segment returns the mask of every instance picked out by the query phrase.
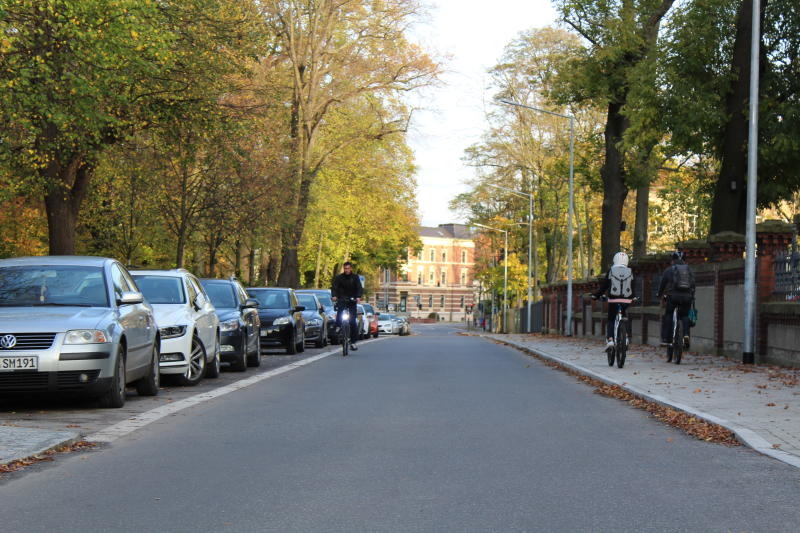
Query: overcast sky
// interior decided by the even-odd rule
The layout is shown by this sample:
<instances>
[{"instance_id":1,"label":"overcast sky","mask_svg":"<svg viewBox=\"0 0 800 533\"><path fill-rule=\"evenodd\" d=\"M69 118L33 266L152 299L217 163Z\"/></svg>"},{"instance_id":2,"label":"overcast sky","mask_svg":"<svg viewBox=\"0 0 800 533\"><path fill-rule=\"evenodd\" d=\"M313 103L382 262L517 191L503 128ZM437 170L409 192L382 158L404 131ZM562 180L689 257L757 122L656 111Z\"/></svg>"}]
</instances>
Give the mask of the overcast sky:
<instances>
[{"instance_id":1,"label":"overcast sky","mask_svg":"<svg viewBox=\"0 0 800 533\"><path fill-rule=\"evenodd\" d=\"M416 38L425 47L450 56L443 86L427 91L416 105L423 105L426 109L415 113L408 141L416 153L419 210L422 223L427 226L458 221L456 215L448 210L448 202L457 194L465 190L464 181L473 176L473 170L461 163L464 149L478 140L485 126L484 112L486 101L492 96L486 91L487 79L486 71L501 57L504 46L522 30L554 24L556 13L548 0L427 0L433 6L429 23L415 30Z\"/></svg>"}]
</instances>

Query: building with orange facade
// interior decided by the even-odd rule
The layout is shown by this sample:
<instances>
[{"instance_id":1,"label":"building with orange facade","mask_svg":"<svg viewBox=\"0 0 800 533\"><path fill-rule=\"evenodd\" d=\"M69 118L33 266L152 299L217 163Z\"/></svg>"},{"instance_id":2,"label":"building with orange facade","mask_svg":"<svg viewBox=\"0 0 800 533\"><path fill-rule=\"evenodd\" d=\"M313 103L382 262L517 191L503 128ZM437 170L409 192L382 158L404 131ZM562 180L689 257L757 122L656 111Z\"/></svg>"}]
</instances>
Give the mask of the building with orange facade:
<instances>
[{"instance_id":1,"label":"building with orange facade","mask_svg":"<svg viewBox=\"0 0 800 533\"><path fill-rule=\"evenodd\" d=\"M474 272L475 244L469 227L459 224L442 224L437 227L419 227L419 235L422 247L418 255L410 250L408 261L399 271L384 270L381 274L380 284L376 296L378 307L384 309L388 308L393 311L407 314L413 317L425 318L435 312L441 320L462 321L471 305L477 302L477 286L473 278Z\"/></svg>"}]
</instances>

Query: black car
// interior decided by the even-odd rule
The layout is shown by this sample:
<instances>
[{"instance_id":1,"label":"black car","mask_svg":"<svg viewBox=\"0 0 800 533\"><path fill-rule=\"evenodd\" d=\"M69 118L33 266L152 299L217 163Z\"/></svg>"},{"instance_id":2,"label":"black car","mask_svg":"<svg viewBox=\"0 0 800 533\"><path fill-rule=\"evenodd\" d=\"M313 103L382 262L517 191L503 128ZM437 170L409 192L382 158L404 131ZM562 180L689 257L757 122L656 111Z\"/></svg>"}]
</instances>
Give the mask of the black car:
<instances>
[{"instance_id":1,"label":"black car","mask_svg":"<svg viewBox=\"0 0 800 533\"><path fill-rule=\"evenodd\" d=\"M336 312L334 308L334 303L331 296L331 291L328 289L301 289L296 291L296 294L312 294L316 296L324 308L324 314L327 324L326 324L329 342L333 344L337 343L338 339L336 335Z\"/></svg>"},{"instance_id":2,"label":"black car","mask_svg":"<svg viewBox=\"0 0 800 533\"><path fill-rule=\"evenodd\" d=\"M327 321L323 306L315 294L303 293L295 292L296 296L300 305L305 308L302 313L305 325L305 341L314 343L315 347L322 348L328 344L328 340Z\"/></svg>"},{"instance_id":3,"label":"black car","mask_svg":"<svg viewBox=\"0 0 800 533\"><path fill-rule=\"evenodd\" d=\"M232 370L245 371L248 366L257 367L261 364L259 338L260 324L257 300L250 299L241 284L237 280L201 279L201 284L210 298L216 310L220 324L220 353L222 362L230 362Z\"/></svg>"},{"instance_id":4,"label":"black car","mask_svg":"<svg viewBox=\"0 0 800 533\"><path fill-rule=\"evenodd\" d=\"M289 288L247 288L247 294L259 302L259 315L261 323L260 342L262 349L277 346L285 347L287 355L305 351L305 326L302 314L304 307L300 305L293 290Z\"/></svg>"}]
</instances>

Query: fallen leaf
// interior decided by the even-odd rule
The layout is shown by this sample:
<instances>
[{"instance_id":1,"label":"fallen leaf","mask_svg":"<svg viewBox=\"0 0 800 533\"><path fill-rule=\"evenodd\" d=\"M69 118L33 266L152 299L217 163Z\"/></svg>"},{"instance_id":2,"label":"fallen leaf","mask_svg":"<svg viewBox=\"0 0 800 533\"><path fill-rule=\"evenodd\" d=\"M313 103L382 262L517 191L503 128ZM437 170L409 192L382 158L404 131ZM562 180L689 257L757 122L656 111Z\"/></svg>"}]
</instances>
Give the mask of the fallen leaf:
<instances>
[{"instance_id":1,"label":"fallen leaf","mask_svg":"<svg viewBox=\"0 0 800 533\"><path fill-rule=\"evenodd\" d=\"M776 405L775 403L771 402L769 403L768 403L765 405L771 407Z\"/></svg>"}]
</instances>

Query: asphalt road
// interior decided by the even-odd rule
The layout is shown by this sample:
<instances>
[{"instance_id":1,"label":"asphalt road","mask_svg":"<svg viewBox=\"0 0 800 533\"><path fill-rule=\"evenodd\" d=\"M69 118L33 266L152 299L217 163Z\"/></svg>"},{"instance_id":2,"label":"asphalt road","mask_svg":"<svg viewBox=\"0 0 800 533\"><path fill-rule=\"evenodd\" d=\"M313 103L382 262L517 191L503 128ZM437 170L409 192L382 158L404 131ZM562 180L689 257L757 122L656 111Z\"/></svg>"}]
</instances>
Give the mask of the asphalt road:
<instances>
[{"instance_id":1,"label":"asphalt road","mask_svg":"<svg viewBox=\"0 0 800 533\"><path fill-rule=\"evenodd\" d=\"M415 337L395 338L368 344L347 360L335 355L171 416L99 450L72 455L0 480L3 531L132 531L330 532L385 531L730 532L796 531L800 522L800 471L743 448L728 448L695 440L618 401L593 394L592 389L509 348L472 337L456 336L448 326L419 326Z\"/></svg>"}]
</instances>

